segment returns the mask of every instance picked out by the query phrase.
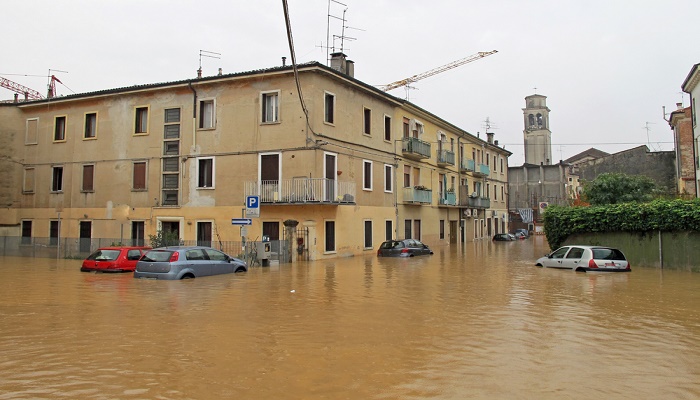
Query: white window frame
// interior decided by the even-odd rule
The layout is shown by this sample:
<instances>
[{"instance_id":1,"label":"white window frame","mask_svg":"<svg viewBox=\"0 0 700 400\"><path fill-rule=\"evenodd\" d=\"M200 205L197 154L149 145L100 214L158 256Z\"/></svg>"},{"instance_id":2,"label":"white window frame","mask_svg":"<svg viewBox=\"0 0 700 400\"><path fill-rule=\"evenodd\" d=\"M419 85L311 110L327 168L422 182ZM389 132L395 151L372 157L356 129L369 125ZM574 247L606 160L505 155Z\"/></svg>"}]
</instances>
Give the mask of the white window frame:
<instances>
[{"instance_id":1,"label":"white window frame","mask_svg":"<svg viewBox=\"0 0 700 400\"><path fill-rule=\"evenodd\" d=\"M384 164L384 170L383 168L384 176L384 192L387 193L393 193L393 175L394 177L393 169L393 165L388 164ZM389 178L387 180L387 170L389 171L388 176Z\"/></svg>"},{"instance_id":2,"label":"white window frame","mask_svg":"<svg viewBox=\"0 0 700 400\"><path fill-rule=\"evenodd\" d=\"M385 142L389 142L390 144L392 137L392 130L393 120L391 116L386 114L384 114L383 125L383 138ZM389 135L389 139L386 138L387 134L387 119L389 123L389 129L388 133Z\"/></svg>"},{"instance_id":3,"label":"white window frame","mask_svg":"<svg viewBox=\"0 0 700 400\"><path fill-rule=\"evenodd\" d=\"M199 110L198 115L198 129L203 130L210 130L216 128L216 98L203 98L199 100L198 107ZM209 114L209 122L204 118L206 110L202 109L207 105L212 106L208 113Z\"/></svg>"},{"instance_id":4,"label":"white window frame","mask_svg":"<svg viewBox=\"0 0 700 400\"><path fill-rule=\"evenodd\" d=\"M280 123L280 90L273 91L266 91L260 93L260 106L261 104L260 112L261 120L259 121L263 124L271 124ZM266 99L274 97L275 100L273 106L273 115L271 120L268 120L265 111L267 111L266 104L267 106Z\"/></svg>"},{"instance_id":5,"label":"white window frame","mask_svg":"<svg viewBox=\"0 0 700 400\"><path fill-rule=\"evenodd\" d=\"M324 222L324 239L323 248L324 254L333 254L337 253L337 249L338 239L337 235L338 229L335 219L325 219ZM327 249L328 245L328 240L327 223L329 222L333 222L334 228L333 234L334 240L334 245L332 249Z\"/></svg>"},{"instance_id":6,"label":"white window frame","mask_svg":"<svg viewBox=\"0 0 700 400\"><path fill-rule=\"evenodd\" d=\"M373 181L372 177L373 173L373 162L369 160L363 160L362 165L362 174L363 180L362 182L363 190L368 191L372 191L373 189ZM369 165L369 177L367 177L366 166L367 165ZM369 187L366 186L367 181L368 179L366 178L369 178Z\"/></svg>"},{"instance_id":7,"label":"white window frame","mask_svg":"<svg viewBox=\"0 0 700 400\"><path fill-rule=\"evenodd\" d=\"M324 91L323 103L324 105L324 111L323 118L324 124L326 124L334 126L336 122L336 102L337 96L333 92ZM333 101L332 102L331 119L333 120L329 121L327 119L328 111L326 107L326 96L331 96Z\"/></svg>"},{"instance_id":8,"label":"white window frame","mask_svg":"<svg viewBox=\"0 0 700 400\"><path fill-rule=\"evenodd\" d=\"M25 145L31 145L38 144L39 128L39 118L30 118L26 120L25 131ZM34 141L29 141L29 129L30 121L36 121L36 130L35 134Z\"/></svg>"},{"instance_id":9,"label":"white window frame","mask_svg":"<svg viewBox=\"0 0 700 400\"><path fill-rule=\"evenodd\" d=\"M215 189L215 157L196 157L196 169L197 189L201 189L206 190ZM211 160L211 186L201 186L200 177L200 161L204 160Z\"/></svg>"},{"instance_id":10,"label":"white window frame","mask_svg":"<svg viewBox=\"0 0 700 400\"><path fill-rule=\"evenodd\" d=\"M373 234L373 221L370 219L364 219L363 222L363 234L362 238L363 242L363 249L365 250L369 250L373 249L373 243L374 239ZM367 235L369 233L370 244L367 247L367 241L366 243ZM367 222L369 222L370 227L369 232L367 229Z\"/></svg>"}]
</instances>

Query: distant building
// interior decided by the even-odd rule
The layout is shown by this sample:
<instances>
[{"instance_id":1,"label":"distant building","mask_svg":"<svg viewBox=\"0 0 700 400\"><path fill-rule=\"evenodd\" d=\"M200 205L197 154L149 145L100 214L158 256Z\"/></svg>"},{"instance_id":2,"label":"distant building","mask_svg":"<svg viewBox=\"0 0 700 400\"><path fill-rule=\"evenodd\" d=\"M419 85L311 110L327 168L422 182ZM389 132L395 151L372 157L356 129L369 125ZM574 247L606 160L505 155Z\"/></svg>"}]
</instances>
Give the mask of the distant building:
<instances>
[{"instance_id":1,"label":"distant building","mask_svg":"<svg viewBox=\"0 0 700 400\"><path fill-rule=\"evenodd\" d=\"M525 164L541 165L552 165L551 137L551 132L549 128L549 114L550 110L546 104L546 96L534 94L526 97L526 108L523 109L524 125L524 130Z\"/></svg>"},{"instance_id":2,"label":"distant building","mask_svg":"<svg viewBox=\"0 0 700 400\"><path fill-rule=\"evenodd\" d=\"M697 197L697 183L695 163L696 157L693 136L692 113L690 107L683 107L681 103L677 103L677 110L672 112L668 121L674 136L674 144L676 163L676 178L677 194L682 197Z\"/></svg>"},{"instance_id":3,"label":"distant building","mask_svg":"<svg viewBox=\"0 0 700 400\"><path fill-rule=\"evenodd\" d=\"M700 109L697 105L698 98L700 98L700 63L694 65L681 86L683 91L689 94L691 99L691 114L693 145L695 180L695 189L696 197L700 192L700 182L698 179L700 175L700 150L698 146L698 142L700 135L700 129L698 126L698 113Z\"/></svg>"},{"instance_id":4,"label":"distant building","mask_svg":"<svg viewBox=\"0 0 700 400\"><path fill-rule=\"evenodd\" d=\"M568 164L568 174L567 191L570 197L574 198L581 194L582 186L580 181L579 170L579 165L604 157L609 156L610 154L594 148L591 148L564 160L564 164Z\"/></svg>"}]
</instances>

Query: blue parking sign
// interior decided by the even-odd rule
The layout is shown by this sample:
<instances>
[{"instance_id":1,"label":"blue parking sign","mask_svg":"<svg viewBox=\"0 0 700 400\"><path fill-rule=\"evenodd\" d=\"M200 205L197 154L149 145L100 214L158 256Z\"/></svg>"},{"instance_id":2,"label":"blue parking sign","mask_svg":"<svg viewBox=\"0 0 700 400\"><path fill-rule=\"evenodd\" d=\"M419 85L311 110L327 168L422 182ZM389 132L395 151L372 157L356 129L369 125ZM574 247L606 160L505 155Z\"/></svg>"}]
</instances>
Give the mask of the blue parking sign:
<instances>
[{"instance_id":1,"label":"blue parking sign","mask_svg":"<svg viewBox=\"0 0 700 400\"><path fill-rule=\"evenodd\" d=\"M247 196L246 201L246 208L259 208L259 196Z\"/></svg>"}]
</instances>

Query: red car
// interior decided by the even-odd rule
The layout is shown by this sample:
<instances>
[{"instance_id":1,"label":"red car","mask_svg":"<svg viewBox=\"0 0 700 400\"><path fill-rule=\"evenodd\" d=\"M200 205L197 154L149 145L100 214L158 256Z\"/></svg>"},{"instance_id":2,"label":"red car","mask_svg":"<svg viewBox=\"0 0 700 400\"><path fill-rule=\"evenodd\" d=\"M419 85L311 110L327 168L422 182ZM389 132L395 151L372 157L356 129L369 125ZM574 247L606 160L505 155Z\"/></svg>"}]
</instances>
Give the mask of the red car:
<instances>
[{"instance_id":1,"label":"red car","mask_svg":"<svg viewBox=\"0 0 700 400\"><path fill-rule=\"evenodd\" d=\"M81 272L131 272L135 270L136 264L143 254L152 247L140 247L135 246L131 247L106 247L98 249L82 262Z\"/></svg>"}]
</instances>

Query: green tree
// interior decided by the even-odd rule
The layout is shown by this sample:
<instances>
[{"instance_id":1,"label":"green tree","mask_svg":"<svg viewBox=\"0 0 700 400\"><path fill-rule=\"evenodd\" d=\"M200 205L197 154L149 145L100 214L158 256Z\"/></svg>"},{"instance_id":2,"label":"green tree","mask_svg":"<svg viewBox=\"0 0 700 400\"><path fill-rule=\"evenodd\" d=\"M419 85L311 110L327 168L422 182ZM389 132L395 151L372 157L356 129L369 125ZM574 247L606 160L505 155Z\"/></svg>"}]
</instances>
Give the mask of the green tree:
<instances>
[{"instance_id":1,"label":"green tree","mask_svg":"<svg viewBox=\"0 0 700 400\"><path fill-rule=\"evenodd\" d=\"M180 245L180 241L178 233L173 231L165 231L159 230L156 235L149 235L150 244L152 248L155 248Z\"/></svg>"},{"instance_id":2,"label":"green tree","mask_svg":"<svg viewBox=\"0 0 700 400\"><path fill-rule=\"evenodd\" d=\"M632 176L621 173L605 173L600 175L592 181L583 183L582 198L594 206L599 205L616 204L632 202L646 202L650 201L655 197L656 191L656 185L652 179L648 177L639 175Z\"/></svg>"}]
</instances>

